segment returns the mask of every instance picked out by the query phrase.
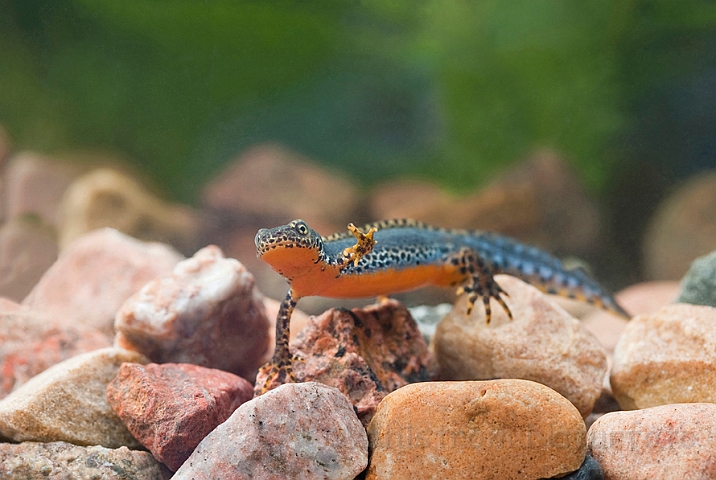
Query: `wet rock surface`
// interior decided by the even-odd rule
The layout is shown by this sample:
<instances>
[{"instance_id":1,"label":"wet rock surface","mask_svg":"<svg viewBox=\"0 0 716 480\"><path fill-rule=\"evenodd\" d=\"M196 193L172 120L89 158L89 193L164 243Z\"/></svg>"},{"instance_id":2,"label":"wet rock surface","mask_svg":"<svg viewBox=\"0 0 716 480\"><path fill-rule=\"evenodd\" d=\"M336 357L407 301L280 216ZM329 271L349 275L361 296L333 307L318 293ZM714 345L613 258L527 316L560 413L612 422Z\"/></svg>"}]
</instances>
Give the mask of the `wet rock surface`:
<instances>
[{"instance_id":1,"label":"wet rock surface","mask_svg":"<svg viewBox=\"0 0 716 480\"><path fill-rule=\"evenodd\" d=\"M588 434L588 449L602 468L607 479L665 479L692 478L703 479L716 478L716 405L709 403L667 405L628 412L617 412L606 414L591 427Z\"/></svg>"},{"instance_id":2,"label":"wet rock surface","mask_svg":"<svg viewBox=\"0 0 716 480\"><path fill-rule=\"evenodd\" d=\"M438 325L434 340L434 349L438 366L438 377L445 380L474 380L498 378L518 378L538 382L548 386L568 398L586 418L602 390L602 383L607 370L606 352L593 335L583 328L579 322L535 288L513 277L498 275L495 279L509 295L506 301L513 314L514 320L510 320L500 307L493 307L491 324L486 324L483 305L476 305L470 316L466 315L467 298L458 299L451 313Z\"/></svg>"},{"instance_id":3,"label":"wet rock surface","mask_svg":"<svg viewBox=\"0 0 716 480\"><path fill-rule=\"evenodd\" d=\"M308 324L291 344L291 351L302 360L294 362L294 375L298 381L316 381L335 387L345 394L353 403L362 422L367 425L379 403L386 394L409 383L429 380L429 374L431 357L426 344L407 309L395 300L390 300L359 310L332 309L317 317L311 317ZM265 376L261 371L256 379L257 393L263 385Z\"/></svg>"},{"instance_id":4,"label":"wet rock surface","mask_svg":"<svg viewBox=\"0 0 716 480\"><path fill-rule=\"evenodd\" d=\"M615 349L610 379L615 398L623 409L637 409L673 403L698 402L716 402L716 308L683 304L675 304L661 309L654 313L637 316L629 322Z\"/></svg>"},{"instance_id":5,"label":"wet rock surface","mask_svg":"<svg viewBox=\"0 0 716 480\"><path fill-rule=\"evenodd\" d=\"M217 426L226 420L240 405L253 398L253 385L242 378L224 371L187 364L151 364L123 363L115 379L107 386L107 398L112 408L127 426L132 435L160 461L169 467L172 471L176 471L189 456L202 439Z\"/></svg>"},{"instance_id":6,"label":"wet rock surface","mask_svg":"<svg viewBox=\"0 0 716 480\"><path fill-rule=\"evenodd\" d=\"M368 458L368 443L366 433L347 398L335 388L312 382L284 385L240 406L229 419L218 427L203 440L173 478L177 480L190 479L194 480L219 478L248 479L300 478L305 479L353 479L366 467Z\"/></svg>"},{"instance_id":7,"label":"wet rock surface","mask_svg":"<svg viewBox=\"0 0 716 480\"><path fill-rule=\"evenodd\" d=\"M100 229L79 238L64 250L56 262L47 270L38 283L23 301L24 305L60 319L64 322L86 325L103 331L112 339L114 335L114 319L116 311L128 297L157 276L169 273L182 256L168 245L142 242L111 229Z\"/></svg>"},{"instance_id":8,"label":"wet rock surface","mask_svg":"<svg viewBox=\"0 0 716 480\"><path fill-rule=\"evenodd\" d=\"M16 441L39 441L43 442L64 441L80 445L100 445L110 448L125 446L137 448L139 444L110 406L106 398L106 388L124 362L147 363L146 358L135 352L112 348L107 348L79 355L57 364L34 377L0 401L0 436Z\"/></svg>"},{"instance_id":9,"label":"wet rock surface","mask_svg":"<svg viewBox=\"0 0 716 480\"><path fill-rule=\"evenodd\" d=\"M115 342L120 347L139 351L155 362L190 363L229 371L246 378L253 378L268 347L269 327L262 295L255 289L253 277L238 260L225 258L217 246L208 246L198 251L193 257L178 263L171 274L150 281L122 305L116 316L115 326L118 333Z\"/></svg>"},{"instance_id":10,"label":"wet rock surface","mask_svg":"<svg viewBox=\"0 0 716 480\"><path fill-rule=\"evenodd\" d=\"M148 452L131 450L125 447L110 449L100 446L79 446L64 442L39 443L35 442L24 442L19 444L0 443L0 478L32 480L43 480L47 479L60 480L82 479L131 480L169 480L171 472L153 458Z\"/></svg>"},{"instance_id":11,"label":"wet rock surface","mask_svg":"<svg viewBox=\"0 0 716 480\"><path fill-rule=\"evenodd\" d=\"M525 380L493 380L495 381L431 382L408 385L393 392L383 400L368 428L371 456L366 478L370 480L387 478L395 479L546 478L563 475L578 470L585 457L586 445L586 430L580 414L568 400L545 386Z\"/></svg>"}]
</instances>

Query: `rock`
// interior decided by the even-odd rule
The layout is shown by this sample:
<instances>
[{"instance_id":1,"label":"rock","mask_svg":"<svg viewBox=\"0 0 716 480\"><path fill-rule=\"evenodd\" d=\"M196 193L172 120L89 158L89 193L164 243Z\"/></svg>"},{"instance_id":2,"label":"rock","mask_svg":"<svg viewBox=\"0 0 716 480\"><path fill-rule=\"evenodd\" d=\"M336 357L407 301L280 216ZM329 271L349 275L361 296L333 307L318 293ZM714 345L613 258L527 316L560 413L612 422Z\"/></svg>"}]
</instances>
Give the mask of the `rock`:
<instances>
[{"instance_id":1,"label":"rock","mask_svg":"<svg viewBox=\"0 0 716 480\"><path fill-rule=\"evenodd\" d=\"M176 471L189 456L202 439L217 426L225 421L240 405L253 398L253 385L240 377L224 371L187 364L149 364L123 363L115 379L107 386L107 397L110 405L126 425L134 437L152 453L155 458L168 466L172 471Z\"/></svg>"},{"instance_id":2,"label":"rock","mask_svg":"<svg viewBox=\"0 0 716 480\"><path fill-rule=\"evenodd\" d=\"M618 292L614 296L615 300L628 312L633 315L655 312L662 307L671 303L676 299L679 289L679 282L667 281L652 281L632 285ZM628 321L600 309L594 309L591 313L585 316L582 321L582 325L596 337L609 354L612 353Z\"/></svg>"},{"instance_id":3,"label":"rock","mask_svg":"<svg viewBox=\"0 0 716 480\"><path fill-rule=\"evenodd\" d=\"M106 227L113 228L140 240L168 243L185 252L194 250L197 242L199 223L197 216L187 207L168 204L150 193L136 180L125 174L111 168L98 168L74 180L65 193L61 206L63 218L59 236L59 242L62 249L78 238L94 230Z\"/></svg>"},{"instance_id":4,"label":"rock","mask_svg":"<svg viewBox=\"0 0 716 480\"><path fill-rule=\"evenodd\" d=\"M220 425L205 438L175 475L173 480L192 479L257 479L300 478L305 480L318 479L353 479L366 467L368 458L368 444L366 433L347 398L336 389L317 383L286 384L244 404L225 422Z\"/></svg>"},{"instance_id":5,"label":"rock","mask_svg":"<svg viewBox=\"0 0 716 480\"><path fill-rule=\"evenodd\" d=\"M105 332L111 339L114 335L114 318L118 309L127 298L155 277L171 272L175 264L183 257L168 245L141 242L112 229L101 229L88 234L78 239L61 253L58 259L24 300L23 305L46 313L67 323L87 325Z\"/></svg>"},{"instance_id":6,"label":"rock","mask_svg":"<svg viewBox=\"0 0 716 480\"><path fill-rule=\"evenodd\" d=\"M603 470L597 461L590 455L586 455L584 461L578 470L569 474L559 478L563 480L603 480L604 478Z\"/></svg>"},{"instance_id":7,"label":"rock","mask_svg":"<svg viewBox=\"0 0 716 480\"><path fill-rule=\"evenodd\" d=\"M499 378L517 378L539 382L552 388L570 400L585 418L591 412L595 402L601 394L603 379L607 371L606 353L594 336L582 327L580 323L535 288L513 277L499 274L495 279L509 295L506 301L515 318L511 322L503 309L493 301L491 324L486 324L483 306L477 303L470 316L466 316L466 296L459 298L451 313L438 325L433 344L439 371L438 378L448 380L467 380Z\"/></svg>"},{"instance_id":8,"label":"rock","mask_svg":"<svg viewBox=\"0 0 716 480\"><path fill-rule=\"evenodd\" d=\"M111 342L102 332L79 325L65 324L56 319L5 300L0 305L0 398L2 398L37 374L58 363L79 354L111 346Z\"/></svg>"},{"instance_id":9,"label":"rock","mask_svg":"<svg viewBox=\"0 0 716 480\"><path fill-rule=\"evenodd\" d=\"M607 479L707 479L716 478L716 463L715 459L716 445L716 404L695 403L668 405L630 412L616 412L603 415L588 432L588 446L591 453L601 466Z\"/></svg>"},{"instance_id":10,"label":"rock","mask_svg":"<svg viewBox=\"0 0 716 480\"><path fill-rule=\"evenodd\" d=\"M685 274L694 259L716 249L716 171L695 177L682 186L660 204L649 223L644 237L643 254L644 273L649 280L678 280Z\"/></svg>"},{"instance_id":11,"label":"rock","mask_svg":"<svg viewBox=\"0 0 716 480\"><path fill-rule=\"evenodd\" d=\"M16 217L0 226L0 282L0 295L18 302L22 301L38 282L44 273L57 260L58 250L54 230L29 217Z\"/></svg>"},{"instance_id":12,"label":"rock","mask_svg":"<svg viewBox=\"0 0 716 480\"><path fill-rule=\"evenodd\" d=\"M244 219L243 223L260 219L278 225L300 217L306 220L315 231L331 233L338 229L344 229L347 224L355 219L351 218L360 204L354 182L311 163L306 159L282 147L270 144L257 146L243 153L212 181L207 184L203 192L202 201L205 207Z\"/></svg>"},{"instance_id":13,"label":"rock","mask_svg":"<svg viewBox=\"0 0 716 480\"><path fill-rule=\"evenodd\" d=\"M716 250L709 254L698 258L694 261L681 283L681 291L676 301L680 303L686 303L716 307Z\"/></svg>"},{"instance_id":14,"label":"rock","mask_svg":"<svg viewBox=\"0 0 716 480\"><path fill-rule=\"evenodd\" d=\"M268 322L262 296L255 288L252 275L237 260L224 258L220 249L215 246L208 246L198 251L193 257L178 263L171 274L152 280L126 301L117 312L115 326L118 333L115 342L118 347L139 351L156 363L189 363L229 371L245 378L253 378L268 347Z\"/></svg>"},{"instance_id":15,"label":"rock","mask_svg":"<svg viewBox=\"0 0 716 480\"><path fill-rule=\"evenodd\" d=\"M30 215L37 216L45 224L56 227L60 224L60 215L59 206L65 190L78 173L78 169L68 164L56 161L44 156L31 152L21 152L11 158L4 173L5 199L4 203L5 213L4 218L9 219L23 215Z\"/></svg>"},{"instance_id":16,"label":"rock","mask_svg":"<svg viewBox=\"0 0 716 480\"><path fill-rule=\"evenodd\" d=\"M426 344L408 310L395 300L388 300L377 305L352 310L332 309L319 316L310 318L309 323L290 346L292 353L304 360L293 363L295 377L298 382L315 381L337 388L351 400L361 421L367 425L380 402L386 394L409 383L429 380L429 374L431 357ZM256 380L256 394L264 384L265 372L260 370Z\"/></svg>"},{"instance_id":17,"label":"rock","mask_svg":"<svg viewBox=\"0 0 716 480\"><path fill-rule=\"evenodd\" d=\"M19 444L0 443L0 477L5 478L32 480L43 480L47 479L60 480L83 479L124 480L169 480L171 473L147 452L130 450L126 447L111 449L100 446L78 446L63 442L40 443L34 442L24 442Z\"/></svg>"},{"instance_id":18,"label":"rock","mask_svg":"<svg viewBox=\"0 0 716 480\"><path fill-rule=\"evenodd\" d=\"M683 304L676 304L664 307L655 313L637 316L629 322L615 349L610 381L615 397L624 410L638 409L674 403L716 402L716 308Z\"/></svg>"},{"instance_id":19,"label":"rock","mask_svg":"<svg viewBox=\"0 0 716 480\"><path fill-rule=\"evenodd\" d=\"M125 426L109 405L106 398L106 387L114 377L123 362L147 363L147 359L138 353L112 348L107 348L79 355L50 367L15 390L0 402L0 435L15 441L38 441L43 442L64 441L80 445L100 445L110 448L116 448L121 446L138 447L139 443L133 438Z\"/></svg>"},{"instance_id":20,"label":"rock","mask_svg":"<svg viewBox=\"0 0 716 480\"><path fill-rule=\"evenodd\" d=\"M585 459L586 431L581 415L568 400L545 386L525 380L492 380L494 381L430 382L408 385L393 392L384 398L368 428L371 455L366 479L423 479L438 478L461 479L484 478L506 479L555 477L577 470Z\"/></svg>"}]
</instances>

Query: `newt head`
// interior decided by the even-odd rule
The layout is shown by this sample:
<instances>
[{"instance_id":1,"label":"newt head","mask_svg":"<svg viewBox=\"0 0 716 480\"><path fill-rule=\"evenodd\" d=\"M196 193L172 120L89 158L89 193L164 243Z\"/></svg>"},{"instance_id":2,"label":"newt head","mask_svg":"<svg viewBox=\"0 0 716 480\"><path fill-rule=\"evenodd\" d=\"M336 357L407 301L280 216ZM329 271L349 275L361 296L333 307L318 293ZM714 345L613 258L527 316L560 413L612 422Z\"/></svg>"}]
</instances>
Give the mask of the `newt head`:
<instances>
[{"instance_id":1,"label":"newt head","mask_svg":"<svg viewBox=\"0 0 716 480\"><path fill-rule=\"evenodd\" d=\"M288 224L270 229L260 229L255 238L258 258L266 262L276 271L290 281L295 278L303 275L316 269L316 265L324 258L323 242L321 236L316 232L308 227L303 220L297 219Z\"/></svg>"}]
</instances>

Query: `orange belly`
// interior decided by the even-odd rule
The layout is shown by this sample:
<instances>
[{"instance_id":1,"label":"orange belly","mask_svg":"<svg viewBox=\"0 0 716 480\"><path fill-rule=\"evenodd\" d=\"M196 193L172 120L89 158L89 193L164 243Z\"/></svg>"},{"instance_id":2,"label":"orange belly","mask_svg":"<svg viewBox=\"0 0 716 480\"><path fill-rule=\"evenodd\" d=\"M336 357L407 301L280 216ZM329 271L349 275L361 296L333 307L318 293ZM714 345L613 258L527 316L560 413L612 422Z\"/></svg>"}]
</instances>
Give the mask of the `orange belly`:
<instances>
[{"instance_id":1,"label":"orange belly","mask_svg":"<svg viewBox=\"0 0 716 480\"><path fill-rule=\"evenodd\" d=\"M389 269L366 273L336 276L336 273L331 271L313 272L294 279L291 283L291 288L294 294L299 297L316 295L335 298L353 298L377 296L412 290L428 285L447 286L459 284L466 278L451 265L420 265L399 270Z\"/></svg>"}]
</instances>

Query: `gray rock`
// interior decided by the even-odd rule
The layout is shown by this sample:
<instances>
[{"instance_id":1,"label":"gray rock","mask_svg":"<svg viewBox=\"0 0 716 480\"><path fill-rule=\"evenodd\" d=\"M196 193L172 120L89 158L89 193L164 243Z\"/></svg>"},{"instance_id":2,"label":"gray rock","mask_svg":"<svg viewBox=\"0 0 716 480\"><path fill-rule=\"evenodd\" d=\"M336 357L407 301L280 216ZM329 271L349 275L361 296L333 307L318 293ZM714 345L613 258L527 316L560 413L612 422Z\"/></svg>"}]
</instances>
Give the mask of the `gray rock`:
<instances>
[{"instance_id":1,"label":"gray rock","mask_svg":"<svg viewBox=\"0 0 716 480\"><path fill-rule=\"evenodd\" d=\"M578 470L560 478L563 480L604 480L604 474L601 467L591 455L586 455L584 461Z\"/></svg>"},{"instance_id":2,"label":"gray rock","mask_svg":"<svg viewBox=\"0 0 716 480\"><path fill-rule=\"evenodd\" d=\"M18 444L0 443L0 478L5 478L32 480L71 480L76 479L131 480L168 480L172 474L147 452L130 450L125 447L110 449L99 446L83 447L64 442L38 443L32 441Z\"/></svg>"},{"instance_id":3,"label":"gray rock","mask_svg":"<svg viewBox=\"0 0 716 480\"><path fill-rule=\"evenodd\" d=\"M686 303L716 307L716 250L706 255L698 258L692 263L690 268L682 280L681 285L681 292L676 302L679 303Z\"/></svg>"}]
</instances>

